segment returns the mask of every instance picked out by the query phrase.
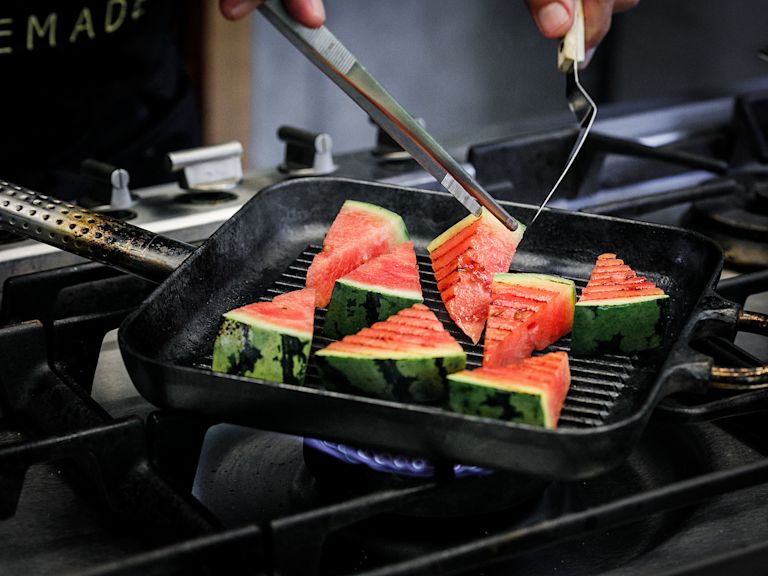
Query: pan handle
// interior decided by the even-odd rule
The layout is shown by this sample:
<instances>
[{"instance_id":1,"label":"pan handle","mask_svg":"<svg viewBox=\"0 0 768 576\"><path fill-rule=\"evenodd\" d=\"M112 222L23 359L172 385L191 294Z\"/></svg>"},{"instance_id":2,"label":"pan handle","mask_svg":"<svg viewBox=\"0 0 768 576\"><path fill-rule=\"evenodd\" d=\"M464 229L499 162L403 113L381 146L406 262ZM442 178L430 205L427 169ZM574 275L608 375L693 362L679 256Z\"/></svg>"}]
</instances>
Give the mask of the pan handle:
<instances>
[{"instance_id":1,"label":"pan handle","mask_svg":"<svg viewBox=\"0 0 768 576\"><path fill-rule=\"evenodd\" d=\"M759 367L741 368L732 368L713 366L711 370L712 387L724 390L740 390L751 391L761 389L768 389L768 365L758 366ZM768 315L762 313L742 311L737 321L737 330L762 335L768 337Z\"/></svg>"},{"instance_id":2,"label":"pan handle","mask_svg":"<svg viewBox=\"0 0 768 576\"><path fill-rule=\"evenodd\" d=\"M113 218L0 180L0 228L56 247L91 260L103 263L154 282L161 282L182 263L193 251L194 247L186 243L165 237Z\"/></svg>"},{"instance_id":3,"label":"pan handle","mask_svg":"<svg viewBox=\"0 0 768 576\"><path fill-rule=\"evenodd\" d=\"M736 368L717 366L709 358L708 382L704 389L712 389L735 392L732 395L695 405L685 405L670 398L662 401L656 408L653 416L676 421L691 422L704 421L760 411L768 409L768 365ZM742 331L768 336L768 316L764 314L739 310L736 316L733 332ZM666 393L676 391L674 387L670 387L667 381ZM702 390L701 385L690 386ZM719 298L727 305L729 301Z\"/></svg>"}]
</instances>

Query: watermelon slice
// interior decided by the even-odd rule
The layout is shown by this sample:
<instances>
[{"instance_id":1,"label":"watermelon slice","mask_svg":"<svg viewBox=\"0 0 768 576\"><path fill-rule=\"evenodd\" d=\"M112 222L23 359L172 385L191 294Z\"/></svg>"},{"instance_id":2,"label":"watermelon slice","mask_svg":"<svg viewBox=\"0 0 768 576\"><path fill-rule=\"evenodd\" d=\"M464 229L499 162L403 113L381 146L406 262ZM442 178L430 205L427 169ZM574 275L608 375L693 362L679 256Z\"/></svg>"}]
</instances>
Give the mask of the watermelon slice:
<instances>
[{"instance_id":1,"label":"watermelon slice","mask_svg":"<svg viewBox=\"0 0 768 576\"><path fill-rule=\"evenodd\" d=\"M422 304L416 304L380 322L331 344L316 353L321 377L328 385L364 393L371 396L409 402L427 403L444 401L446 394L445 375L464 369L466 362L466 355L461 346L444 328L432 311Z\"/></svg>"},{"instance_id":2,"label":"watermelon slice","mask_svg":"<svg viewBox=\"0 0 768 576\"><path fill-rule=\"evenodd\" d=\"M306 286L316 289L316 306L323 307L328 306L335 281L344 276L362 264L375 257L388 252L396 246L409 240L407 230L401 217L395 213L375 205L363 202L346 200L337 215L324 239L322 251L316 255L307 272Z\"/></svg>"},{"instance_id":3,"label":"watermelon slice","mask_svg":"<svg viewBox=\"0 0 768 576\"><path fill-rule=\"evenodd\" d=\"M398 246L388 253L377 257L362 265L342 278L336 281L325 318L325 335L336 338L352 334L378 321L384 320L401 310L423 301L417 262L412 242L409 241Z\"/></svg>"},{"instance_id":4,"label":"watermelon slice","mask_svg":"<svg viewBox=\"0 0 768 576\"><path fill-rule=\"evenodd\" d=\"M484 208L481 217L468 216L447 230L431 242L428 247L437 285L449 315L464 333L476 344L479 340L486 322L491 296L491 282L494 274L508 271L513 257L526 227L519 222L516 232L511 232L489 212Z\"/></svg>"},{"instance_id":5,"label":"watermelon slice","mask_svg":"<svg viewBox=\"0 0 768 576\"><path fill-rule=\"evenodd\" d=\"M483 354L483 367L496 367L529 357L534 349L543 350L571 331L576 293L575 285L571 280L549 275L530 273L503 273L494 275Z\"/></svg>"},{"instance_id":6,"label":"watermelon slice","mask_svg":"<svg viewBox=\"0 0 768 576\"><path fill-rule=\"evenodd\" d=\"M545 355L527 358L503 367L493 368L483 367L475 370L459 372L448 376L449 404L452 410L466 414L507 420L554 429L556 425L570 385L570 374L568 356L565 352L553 352Z\"/></svg>"},{"instance_id":7,"label":"watermelon slice","mask_svg":"<svg viewBox=\"0 0 768 576\"><path fill-rule=\"evenodd\" d=\"M315 291L311 287L276 296L271 302L258 302L224 313L224 319L214 345L212 368L214 371L292 384L301 384L304 379L313 334Z\"/></svg>"},{"instance_id":8,"label":"watermelon slice","mask_svg":"<svg viewBox=\"0 0 768 576\"><path fill-rule=\"evenodd\" d=\"M669 301L668 296L652 282L636 273L613 253L606 253L599 256L588 283L575 307L571 353L582 355L609 354L629 354L655 348L661 345L666 327Z\"/></svg>"}]
</instances>

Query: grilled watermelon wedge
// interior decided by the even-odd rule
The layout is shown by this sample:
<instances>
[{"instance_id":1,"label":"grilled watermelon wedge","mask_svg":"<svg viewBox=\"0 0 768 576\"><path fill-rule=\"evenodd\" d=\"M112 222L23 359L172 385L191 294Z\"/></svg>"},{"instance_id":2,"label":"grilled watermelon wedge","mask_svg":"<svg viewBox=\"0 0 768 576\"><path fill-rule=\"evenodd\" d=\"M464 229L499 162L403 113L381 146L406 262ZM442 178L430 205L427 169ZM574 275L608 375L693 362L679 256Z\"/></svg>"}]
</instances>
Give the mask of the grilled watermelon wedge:
<instances>
[{"instance_id":1,"label":"grilled watermelon wedge","mask_svg":"<svg viewBox=\"0 0 768 576\"><path fill-rule=\"evenodd\" d=\"M484 208L481 217L468 216L434 239L427 247L429 252L439 291L450 316L463 332L476 344L479 340L486 322L491 296L491 282L494 274L508 271L513 257L526 227L521 222L513 233Z\"/></svg>"},{"instance_id":2,"label":"grilled watermelon wedge","mask_svg":"<svg viewBox=\"0 0 768 576\"><path fill-rule=\"evenodd\" d=\"M412 242L407 242L395 247L392 251L371 260L335 282L332 295L325 318L325 334L332 338L340 338L354 333L378 321L386 320L391 315L414 304L423 302L418 266Z\"/></svg>"},{"instance_id":3,"label":"grilled watermelon wedge","mask_svg":"<svg viewBox=\"0 0 768 576\"><path fill-rule=\"evenodd\" d=\"M576 298L575 284L570 280L555 276L531 273L504 273L495 275L492 284L492 293L484 342L483 367L496 367L529 357L535 349L542 350L566 335L571 329Z\"/></svg>"},{"instance_id":4,"label":"grilled watermelon wedge","mask_svg":"<svg viewBox=\"0 0 768 576\"><path fill-rule=\"evenodd\" d=\"M311 287L276 296L271 302L258 302L226 312L214 345L212 368L214 371L291 384L301 384L304 379L313 335L315 291Z\"/></svg>"},{"instance_id":5,"label":"grilled watermelon wedge","mask_svg":"<svg viewBox=\"0 0 768 576\"><path fill-rule=\"evenodd\" d=\"M381 207L363 202L346 200L338 213L324 239L322 251L316 255L307 272L306 286L316 289L316 306L321 307L327 306L330 300L335 281L344 276L369 260L390 251L396 246L409 240L407 230L401 217L397 214Z\"/></svg>"},{"instance_id":6,"label":"grilled watermelon wedge","mask_svg":"<svg viewBox=\"0 0 768 576\"><path fill-rule=\"evenodd\" d=\"M639 275L614 254L606 253L599 256L588 283L575 307L571 352L576 355L617 354L629 354L655 348L661 345L667 322L669 297L651 281Z\"/></svg>"},{"instance_id":7,"label":"grilled watermelon wedge","mask_svg":"<svg viewBox=\"0 0 768 576\"><path fill-rule=\"evenodd\" d=\"M570 385L570 374L568 358L566 352L553 352L545 355L527 358L503 367L491 368L483 367L475 370L463 371L448 376L449 404L453 411L479 416L506 420L550 428L555 428Z\"/></svg>"},{"instance_id":8,"label":"grilled watermelon wedge","mask_svg":"<svg viewBox=\"0 0 768 576\"><path fill-rule=\"evenodd\" d=\"M432 311L422 304L416 304L380 322L333 343L316 353L321 378L329 387L360 392L371 396L407 402L430 403L443 401L446 397L445 378L448 374L464 369L466 362L466 355L461 346L444 328Z\"/></svg>"}]
</instances>

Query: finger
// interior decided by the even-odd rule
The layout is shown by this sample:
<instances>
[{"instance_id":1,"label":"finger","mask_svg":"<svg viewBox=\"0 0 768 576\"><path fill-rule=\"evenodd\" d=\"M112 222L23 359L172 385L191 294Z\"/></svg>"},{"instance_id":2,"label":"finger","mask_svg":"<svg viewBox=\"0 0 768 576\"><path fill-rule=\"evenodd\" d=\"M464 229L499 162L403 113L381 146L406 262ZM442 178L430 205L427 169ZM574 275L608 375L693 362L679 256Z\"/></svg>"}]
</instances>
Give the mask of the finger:
<instances>
[{"instance_id":1,"label":"finger","mask_svg":"<svg viewBox=\"0 0 768 576\"><path fill-rule=\"evenodd\" d=\"M559 38L565 35L571 26L573 13L573 0L526 0L526 3L532 16L542 35L548 38Z\"/></svg>"},{"instance_id":2,"label":"finger","mask_svg":"<svg viewBox=\"0 0 768 576\"><path fill-rule=\"evenodd\" d=\"M323 24L325 20L325 12L322 0L283 0L286 10L299 22L309 27L315 28ZM220 8L223 15L230 20L237 20L242 18L254 11L265 0L220 0Z\"/></svg>"},{"instance_id":3,"label":"finger","mask_svg":"<svg viewBox=\"0 0 768 576\"><path fill-rule=\"evenodd\" d=\"M639 2L639 0L618 0L614 3L613 12L615 13L622 12L630 9L636 6Z\"/></svg>"},{"instance_id":4,"label":"finger","mask_svg":"<svg viewBox=\"0 0 768 576\"><path fill-rule=\"evenodd\" d=\"M237 20L242 18L257 8L264 0L220 0L220 10L224 17L230 20Z\"/></svg>"},{"instance_id":5,"label":"finger","mask_svg":"<svg viewBox=\"0 0 768 576\"><path fill-rule=\"evenodd\" d=\"M325 20L325 12L322 0L283 0L284 5L290 14L299 22L311 28L316 28L322 25Z\"/></svg>"},{"instance_id":6,"label":"finger","mask_svg":"<svg viewBox=\"0 0 768 576\"><path fill-rule=\"evenodd\" d=\"M605 36L610 28L614 4L613 0L584 0L585 36L585 48L588 50L596 47Z\"/></svg>"}]
</instances>

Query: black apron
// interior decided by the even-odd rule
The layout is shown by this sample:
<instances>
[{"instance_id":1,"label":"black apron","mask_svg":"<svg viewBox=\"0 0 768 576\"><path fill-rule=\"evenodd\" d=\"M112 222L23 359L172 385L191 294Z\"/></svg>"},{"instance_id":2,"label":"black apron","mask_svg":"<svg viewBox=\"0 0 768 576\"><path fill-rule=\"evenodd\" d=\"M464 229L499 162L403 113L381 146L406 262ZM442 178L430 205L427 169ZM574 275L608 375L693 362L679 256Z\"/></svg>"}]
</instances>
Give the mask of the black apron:
<instances>
[{"instance_id":1,"label":"black apron","mask_svg":"<svg viewBox=\"0 0 768 576\"><path fill-rule=\"evenodd\" d=\"M0 5L0 177L46 193L77 199L88 184L81 174L80 163L87 158L113 164L129 170L132 188L170 180L163 161L167 152L200 144L200 127L195 100L174 41L173 0L1 0Z\"/></svg>"}]
</instances>

